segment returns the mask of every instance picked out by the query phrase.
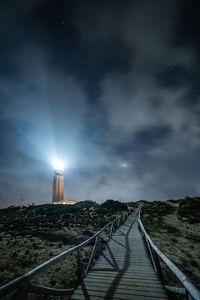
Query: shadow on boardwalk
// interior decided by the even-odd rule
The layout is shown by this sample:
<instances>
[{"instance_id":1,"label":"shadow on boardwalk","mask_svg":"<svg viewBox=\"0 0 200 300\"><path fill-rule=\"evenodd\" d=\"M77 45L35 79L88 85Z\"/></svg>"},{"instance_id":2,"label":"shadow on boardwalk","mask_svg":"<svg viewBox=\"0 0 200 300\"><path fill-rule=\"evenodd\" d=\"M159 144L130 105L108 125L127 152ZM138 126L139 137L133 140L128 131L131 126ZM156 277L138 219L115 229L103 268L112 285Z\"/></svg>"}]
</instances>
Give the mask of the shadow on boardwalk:
<instances>
[{"instance_id":1,"label":"shadow on boardwalk","mask_svg":"<svg viewBox=\"0 0 200 300\"><path fill-rule=\"evenodd\" d=\"M168 299L164 291L158 278L153 269L148 256L140 233L137 227L135 215L131 215L128 219L115 233L112 237L96 263L88 274L77 288L71 298L72 299L110 299L144 299L148 298L152 299Z\"/></svg>"}]
</instances>

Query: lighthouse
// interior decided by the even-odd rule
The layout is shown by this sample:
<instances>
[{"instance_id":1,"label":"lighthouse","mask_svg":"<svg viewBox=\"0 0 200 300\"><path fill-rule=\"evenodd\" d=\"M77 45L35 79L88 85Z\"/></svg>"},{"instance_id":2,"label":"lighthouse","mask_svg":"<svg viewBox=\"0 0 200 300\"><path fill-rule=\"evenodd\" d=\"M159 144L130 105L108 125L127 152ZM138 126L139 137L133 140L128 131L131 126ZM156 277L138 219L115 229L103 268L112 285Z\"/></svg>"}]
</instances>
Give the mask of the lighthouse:
<instances>
[{"instance_id":1,"label":"lighthouse","mask_svg":"<svg viewBox=\"0 0 200 300\"><path fill-rule=\"evenodd\" d=\"M54 170L53 183L53 198L52 200L53 204L61 203L64 199L64 170L56 170L58 169Z\"/></svg>"},{"instance_id":2,"label":"lighthouse","mask_svg":"<svg viewBox=\"0 0 200 300\"><path fill-rule=\"evenodd\" d=\"M54 164L54 168L53 185L53 190L52 203L55 204L62 203L64 199L64 163L61 161L55 160Z\"/></svg>"}]
</instances>

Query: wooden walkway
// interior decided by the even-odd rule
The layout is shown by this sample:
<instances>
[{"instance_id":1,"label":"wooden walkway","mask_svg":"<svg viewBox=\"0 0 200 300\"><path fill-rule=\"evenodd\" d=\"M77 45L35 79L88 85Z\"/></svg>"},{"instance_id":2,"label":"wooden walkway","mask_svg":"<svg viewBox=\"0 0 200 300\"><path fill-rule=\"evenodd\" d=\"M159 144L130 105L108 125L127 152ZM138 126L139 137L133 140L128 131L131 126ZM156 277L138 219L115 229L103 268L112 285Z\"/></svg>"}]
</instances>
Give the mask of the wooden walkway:
<instances>
[{"instance_id":1,"label":"wooden walkway","mask_svg":"<svg viewBox=\"0 0 200 300\"><path fill-rule=\"evenodd\" d=\"M144 244L143 240L133 213L128 218L124 224L113 234L106 248L102 253L95 265L91 269L80 285L76 289L70 299L78 300L85 299L89 300L104 299L119 299L123 300L128 299L132 300L136 299L140 300L145 299L168 299L159 279L153 268Z\"/></svg>"}]
</instances>

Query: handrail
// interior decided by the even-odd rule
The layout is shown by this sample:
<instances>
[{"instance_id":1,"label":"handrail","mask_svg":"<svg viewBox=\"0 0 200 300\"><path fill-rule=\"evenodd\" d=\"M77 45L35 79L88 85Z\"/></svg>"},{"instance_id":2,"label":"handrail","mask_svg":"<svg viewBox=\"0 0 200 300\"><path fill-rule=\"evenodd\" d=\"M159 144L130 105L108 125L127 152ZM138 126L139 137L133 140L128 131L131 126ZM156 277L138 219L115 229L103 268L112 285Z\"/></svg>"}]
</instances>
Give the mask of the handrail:
<instances>
[{"instance_id":1,"label":"handrail","mask_svg":"<svg viewBox=\"0 0 200 300\"><path fill-rule=\"evenodd\" d=\"M153 242L147 233L141 221L140 212L139 210L138 218L138 222L141 230L143 234L144 235L148 245L150 244L151 247L156 253L164 262L171 270L177 277L183 285L189 294L196 300L200 300L200 291L193 285L189 279L174 263L170 261L170 259L165 256ZM155 262L152 261L153 265ZM151 250L150 248L150 252L151 254Z\"/></svg>"},{"instance_id":2,"label":"handrail","mask_svg":"<svg viewBox=\"0 0 200 300\"><path fill-rule=\"evenodd\" d=\"M80 256L80 249L89 244L90 244L95 238L97 243L98 242L100 236L103 231L108 230L109 234L109 239L112 234L113 226L114 228L114 224L116 221L117 227L120 225L120 221L123 221L122 222L127 218L131 211L127 211L123 215L116 218L112 221L107 224L99 231L91 237L80 244L63 252L49 260L41 264L28 272L6 284L0 287L0 296L4 296L9 294L18 288L29 287L30 287L30 284L27 284L31 279L42 272L46 269L60 261L76 251L77 251L77 256L78 262L79 264ZM92 261L91 262L92 259L90 259L86 271L88 271ZM35 290L34 289L34 285L31 285L31 291ZM94 253L95 251L92 251L92 257L93 259ZM45 289L45 287L40 287L40 290ZM47 291L47 289L51 290L50 288L46 288ZM67 290L63 289L63 292ZM96 250L96 245L95 248ZM55 288L54 291L56 290Z\"/></svg>"}]
</instances>

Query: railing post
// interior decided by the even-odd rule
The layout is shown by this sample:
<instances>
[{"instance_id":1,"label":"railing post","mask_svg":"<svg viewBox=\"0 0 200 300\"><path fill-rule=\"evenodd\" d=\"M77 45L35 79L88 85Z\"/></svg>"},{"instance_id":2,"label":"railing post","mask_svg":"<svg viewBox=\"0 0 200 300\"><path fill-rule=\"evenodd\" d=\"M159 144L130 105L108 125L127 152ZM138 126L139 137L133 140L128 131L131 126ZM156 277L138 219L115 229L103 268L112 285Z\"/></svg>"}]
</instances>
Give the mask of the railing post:
<instances>
[{"instance_id":1,"label":"railing post","mask_svg":"<svg viewBox=\"0 0 200 300\"><path fill-rule=\"evenodd\" d=\"M101 241L101 237L99 234L97 242L100 253L102 252L102 246Z\"/></svg>"},{"instance_id":2,"label":"railing post","mask_svg":"<svg viewBox=\"0 0 200 300\"><path fill-rule=\"evenodd\" d=\"M113 224L112 222L109 234L109 238L111 238L113 229Z\"/></svg>"},{"instance_id":3,"label":"railing post","mask_svg":"<svg viewBox=\"0 0 200 300\"><path fill-rule=\"evenodd\" d=\"M158 273L161 280L162 282L163 278L163 274L162 269L160 263L160 261L158 255L155 251L154 249L153 251L153 255L155 259L155 262Z\"/></svg>"},{"instance_id":4,"label":"railing post","mask_svg":"<svg viewBox=\"0 0 200 300\"><path fill-rule=\"evenodd\" d=\"M106 228L109 239L110 237L110 233L109 235L110 231L110 226L109 226Z\"/></svg>"},{"instance_id":5,"label":"railing post","mask_svg":"<svg viewBox=\"0 0 200 300\"><path fill-rule=\"evenodd\" d=\"M145 239L149 252L153 266L156 272L158 272L156 266L153 255L152 250L147 238L146 237L145 235Z\"/></svg>"},{"instance_id":6,"label":"railing post","mask_svg":"<svg viewBox=\"0 0 200 300\"><path fill-rule=\"evenodd\" d=\"M115 221L113 221L112 224L112 232L116 231L115 230Z\"/></svg>"},{"instance_id":7,"label":"railing post","mask_svg":"<svg viewBox=\"0 0 200 300\"><path fill-rule=\"evenodd\" d=\"M95 240L95 244L94 244L92 252L87 266L85 272L85 276L88 272L93 259L96 249L99 237L98 235Z\"/></svg>"},{"instance_id":8,"label":"railing post","mask_svg":"<svg viewBox=\"0 0 200 300\"><path fill-rule=\"evenodd\" d=\"M77 251L77 256L78 268L78 272L79 280L82 276L82 263L81 256L80 247Z\"/></svg>"}]
</instances>

